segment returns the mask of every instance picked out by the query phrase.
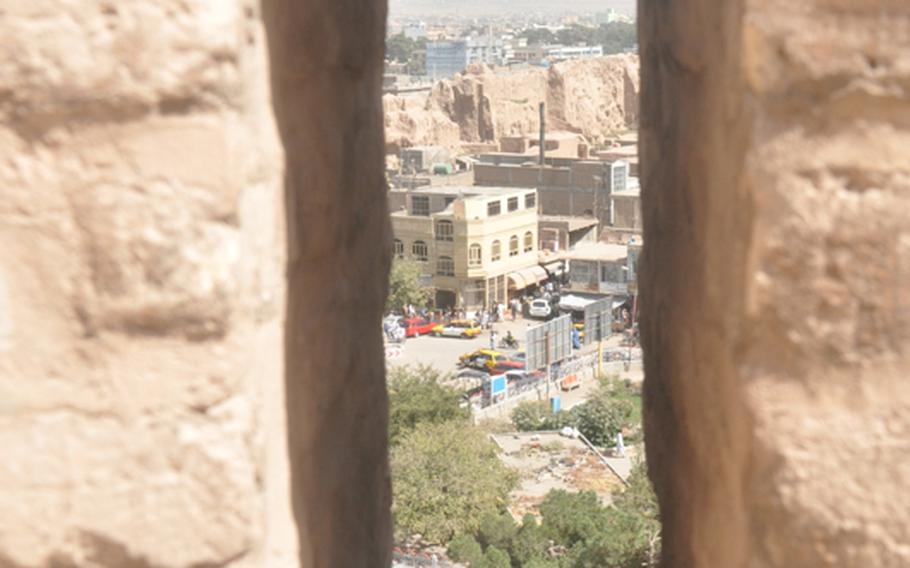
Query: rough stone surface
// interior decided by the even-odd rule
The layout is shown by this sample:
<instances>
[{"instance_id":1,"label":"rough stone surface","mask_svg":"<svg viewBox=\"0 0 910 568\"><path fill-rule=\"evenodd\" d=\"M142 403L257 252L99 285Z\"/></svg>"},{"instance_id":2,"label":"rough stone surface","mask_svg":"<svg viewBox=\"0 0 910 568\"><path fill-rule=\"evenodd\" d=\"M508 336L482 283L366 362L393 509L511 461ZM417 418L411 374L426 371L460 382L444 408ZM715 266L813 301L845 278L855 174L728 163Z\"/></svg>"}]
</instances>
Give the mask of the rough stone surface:
<instances>
[{"instance_id":1,"label":"rough stone surface","mask_svg":"<svg viewBox=\"0 0 910 568\"><path fill-rule=\"evenodd\" d=\"M0 296L0 566L175 566L278 565L282 554L293 559L293 541L264 537L290 521L280 481L284 448L270 442L284 437L280 384L283 238L280 228L280 151L269 108L264 38L255 2L210 0L117 2L91 0L80 2L5 2L0 24ZM263 411L277 406L279 421Z\"/></svg>"},{"instance_id":2,"label":"rough stone surface","mask_svg":"<svg viewBox=\"0 0 910 568\"><path fill-rule=\"evenodd\" d=\"M664 524L665 567L910 566L907 486L910 482L910 392L905 381L910 372L910 76L910 6L906 2L815 0L804 2L703 0L686 4L639 2L642 68L642 167L645 244L641 272L643 341L646 355L646 434L650 472L660 499Z\"/></svg>"},{"instance_id":3,"label":"rough stone surface","mask_svg":"<svg viewBox=\"0 0 910 568\"><path fill-rule=\"evenodd\" d=\"M638 106L638 58L633 55L619 55L587 60L561 62L548 69L535 68L506 73L495 73L485 66L473 66L453 79L439 81L428 96L401 95L384 97L387 153L395 153L402 147L438 143L457 150L460 143L497 141L501 136L535 134L539 131L539 102L547 102L548 129L579 132L595 143L601 142L610 134L637 126Z\"/></svg>"},{"instance_id":4,"label":"rough stone surface","mask_svg":"<svg viewBox=\"0 0 910 568\"><path fill-rule=\"evenodd\" d=\"M288 298L285 339L286 390L293 508L298 527L301 567L387 567L391 561L392 532L388 445L388 412L381 319L386 300L392 245L384 173L383 119L381 97L386 15L386 3L369 0L267 0L264 4L269 41L274 107L286 155L285 200L288 242Z\"/></svg>"}]
</instances>

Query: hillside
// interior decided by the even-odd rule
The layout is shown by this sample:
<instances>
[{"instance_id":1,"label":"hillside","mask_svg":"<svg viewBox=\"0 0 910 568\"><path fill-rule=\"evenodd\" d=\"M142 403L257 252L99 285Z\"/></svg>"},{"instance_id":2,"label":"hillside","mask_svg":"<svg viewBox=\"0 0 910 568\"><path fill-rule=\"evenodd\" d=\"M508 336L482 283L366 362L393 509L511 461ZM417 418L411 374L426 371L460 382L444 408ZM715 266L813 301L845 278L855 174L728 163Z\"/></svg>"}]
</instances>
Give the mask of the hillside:
<instances>
[{"instance_id":1,"label":"hillside","mask_svg":"<svg viewBox=\"0 0 910 568\"><path fill-rule=\"evenodd\" d=\"M612 133L638 126L638 57L634 55L615 55L596 59L562 62L548 69L534 68L508 73L495 73L483 66L477 66L454 78L438 82L428 96L403 96L387 95L384 99L387 152L393 154L403 147L427 144L440 144L456 150L464 142L494 141L502 136L536 133L539 129L538 104L542 101L547 103L548 130L566 130L581 133L593 143L599 142Z\"/></svg>"}]
</instances>

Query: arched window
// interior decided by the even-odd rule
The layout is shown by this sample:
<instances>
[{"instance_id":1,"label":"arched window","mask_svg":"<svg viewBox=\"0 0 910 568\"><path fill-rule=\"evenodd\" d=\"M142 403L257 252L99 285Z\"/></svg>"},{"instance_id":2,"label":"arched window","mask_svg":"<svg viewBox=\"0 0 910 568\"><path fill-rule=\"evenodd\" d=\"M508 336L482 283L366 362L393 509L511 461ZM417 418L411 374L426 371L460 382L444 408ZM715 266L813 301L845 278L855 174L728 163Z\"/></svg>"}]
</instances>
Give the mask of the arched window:
<instances>
[{"instance_id":1,"label":"arched window","mask_svg":"<svg viewBox=\"0 0 910 568\"><path fill-rule=\"evenodd\" d=\"M454 263L452 257L443 256L439 256L437 262L437 274L441 276L454 276Z\"/></svg>"},{"instance_id":2,"label":"arched window","mask_svg":"<svg viewBox=\"0 0 910 568\"><path fill-rule=\"evenodd\" d=\"M453 222L445 220L441 220L436 223L436 241L453 241L453 235L454 233Z\"/></svg>"},{"instance_id":3,"label":"arched window","mask_svg":"<svg viewBox=\"0 0 910 568\"><path fill-rule=\"evenodd\" d=\"M534 250L534 239L532 231L527 231L524 236L524 252L530 252Z\"/></svg>"},{"instance_id":4,"label":"arched window","mask_svg":"<svg viewBox=\"0 0 910 568\"><path fill-rule=\"evenodd\" d=\"M480 244L474 243L469 246L469 266L473 267L482 266L482 249Z\"/></svg>"},{"instance_id":5,"label":"arched window","mask_svg":"<svg viewBox=\"0 0 910 568\"><path fill-rule=\"evenodd\" d=\"M412 248L412 253L415 259L415 260L424 262L428 260L428 249L427 244L423 241L418 240L413 243Z\"/></svg>"},{"instance_id":6,"label":"arched window","mask_svg":"<svg viewBox=\"0 0 910 568\"><path fill-rule=\"evenodd\" d=\"M509 244L509 255L510 257L519 255L519 240L517 236L513 235L510 239Z\"/></svg>"},{"instance_id":7,"label":"arched window","mask_svg":"<svg viewBox=\"0 0 910 568\"><path fill-rule=\"evenodd\" d=\"M491 249L491 261L495 262L500 260L501 256L501 244L499 240L495 240L492 244Z\"/></svg>"},{"instance_id":8,"label":"arched window","mask_svg":"<svg viewBox=\"0 0 910 568\"><path fill-rule=\"evenodd\" d=\"M404 243L399 239L394 239L393 250L394 257L400 259L404 257Z\"/></svg>"}]
</instances>

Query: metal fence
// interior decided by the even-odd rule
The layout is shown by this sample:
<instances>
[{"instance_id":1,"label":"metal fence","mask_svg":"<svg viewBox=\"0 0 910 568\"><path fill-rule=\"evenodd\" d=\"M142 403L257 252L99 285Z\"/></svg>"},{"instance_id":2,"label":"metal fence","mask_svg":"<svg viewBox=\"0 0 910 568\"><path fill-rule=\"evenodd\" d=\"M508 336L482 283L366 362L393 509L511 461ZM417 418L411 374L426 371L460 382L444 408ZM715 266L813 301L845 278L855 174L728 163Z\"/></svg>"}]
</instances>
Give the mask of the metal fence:
<instances>
[{"instance_id":1,"label":"metal fence","mask_svg":"<svg viewBox=\"0 0 910 568\"><path fill-rule=\"evenodd\" d=\"M471 402L473 407L475 418L481 418L493 412L494 415L525 400L542 400L547 390L547 378L545 373L534 373L508 381L506 392L502 395L491 396L479 386ZM568 379L580 386L584 382L596 378L598 365L596 351L575 356L552 366L550 378L550 394L554 395L564 390L564 381ZM615 373L625 371L642 361L642 350L638 347L631 348L621 347L619 348L607 348L602 351L601 371L605 374Z\"/></svg>"}]
</instances>

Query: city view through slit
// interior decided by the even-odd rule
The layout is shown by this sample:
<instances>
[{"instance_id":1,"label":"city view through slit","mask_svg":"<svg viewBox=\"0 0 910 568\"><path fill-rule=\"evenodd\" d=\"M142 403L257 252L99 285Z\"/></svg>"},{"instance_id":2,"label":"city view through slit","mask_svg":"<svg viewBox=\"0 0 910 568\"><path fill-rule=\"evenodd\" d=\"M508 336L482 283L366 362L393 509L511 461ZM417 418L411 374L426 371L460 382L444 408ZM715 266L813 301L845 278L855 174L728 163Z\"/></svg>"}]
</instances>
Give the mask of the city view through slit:
<instances>
[{"instance_id":1,"label":"city view through slit","mask_svg":"<svg viewBox=\"0 0 910 568\"><path fill-rule=\"evenodd\" d=\"M581 2L563 7L544 2L455 2L406 0L390 2L383 93L389 206L393 238L390 292L383 326L388 373L395 560L400 566L563 567L655 567L661 552L657 503L644 469L641 391L643 373L638 334L637 266L643 243L638 170L638 63L634 2Z\"/></svg>"},{"instance_id":2,"label":"city view through slit","mask_svg":"<svg viewBox=\"0 0 910 568\"><path fill-rule=\"evenodd\" d=\"M56 0L9 0L0 14L0 568L909 568L910 559L910 0Z\"/></svg>"}]
</instances>

